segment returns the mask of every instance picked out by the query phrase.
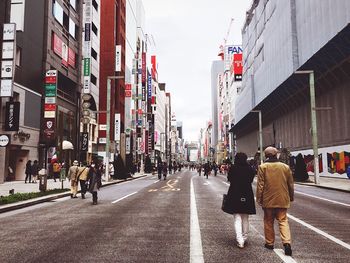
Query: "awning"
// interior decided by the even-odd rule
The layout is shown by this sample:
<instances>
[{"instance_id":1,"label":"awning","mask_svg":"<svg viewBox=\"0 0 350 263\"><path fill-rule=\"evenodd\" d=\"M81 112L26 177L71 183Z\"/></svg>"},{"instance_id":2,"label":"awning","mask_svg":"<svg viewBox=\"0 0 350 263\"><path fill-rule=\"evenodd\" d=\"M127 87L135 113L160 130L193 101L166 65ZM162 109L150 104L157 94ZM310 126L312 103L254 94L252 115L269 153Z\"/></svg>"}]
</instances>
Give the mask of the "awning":
<instances>
[{"instance_id":1,"label":"awning","mask_svg":"<svg viewBox=\"0 0 350 263\"><path fill-rule=\"evenodd\" d=\"M74 150L74 147L72 143L68 141L64 140L62 143L62 150Z\"/></svg>"}]
</instances>

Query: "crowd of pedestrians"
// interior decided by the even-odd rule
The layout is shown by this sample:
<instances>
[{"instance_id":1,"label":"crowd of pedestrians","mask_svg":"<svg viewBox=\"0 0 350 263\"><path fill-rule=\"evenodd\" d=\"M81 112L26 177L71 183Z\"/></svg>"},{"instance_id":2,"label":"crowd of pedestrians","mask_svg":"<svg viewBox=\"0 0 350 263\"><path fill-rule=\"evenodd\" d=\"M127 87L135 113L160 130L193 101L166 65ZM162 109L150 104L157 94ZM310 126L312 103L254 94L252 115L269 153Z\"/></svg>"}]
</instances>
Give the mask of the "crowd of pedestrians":
<instances>
[{"instance_id":1,"label":"crowd of pedestrians","mask_svg":"<svg viewBox=\"0 0 350 263\"><path fill-rule=\"evenodd\" d=\"M39 161L35 160L32 165L32 161L30 160L28 160L26 164L25 171L25 182L26 184L28 179L28 183L37 183L39 168L38 162Z\"/></svg>"}]
</instances>

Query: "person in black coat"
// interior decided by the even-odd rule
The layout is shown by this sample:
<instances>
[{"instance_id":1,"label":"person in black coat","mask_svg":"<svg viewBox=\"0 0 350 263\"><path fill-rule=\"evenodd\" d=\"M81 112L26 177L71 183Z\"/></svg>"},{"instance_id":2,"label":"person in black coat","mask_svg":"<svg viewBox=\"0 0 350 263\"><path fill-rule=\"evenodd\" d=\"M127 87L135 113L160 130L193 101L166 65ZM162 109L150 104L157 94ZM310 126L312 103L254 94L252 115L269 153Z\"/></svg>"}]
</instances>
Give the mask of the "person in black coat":
<instances>
[{"instance_id":1,"label":"person in black coat","mask_svg":"<svg viewBox=\"0 0 350 263\"><path fill-rule=\"evenodd\" d=\"M228 194L228 201L232 207L233 214L234 218L234 225L236 236L237 245L239 248L243 248L248 236L249 226L249 214L256 214L255 202L252 187L252 183L255 175L254 171L248 163L247 160L247 155L244 153L237 153L235 157L234 165L230 169L228 175L228 180L230 183Z\"/></svg>"},{"instance_id":2,"label":"person in black coat","mask_svg":"<svg viewBox=\"0 0 350 263\"><path fill-rule=\"evenodd\" d=\"M26 164L25 173L26 177L25 178L25 183L27 183L27 178L30 184L31 182L32 169L31 160L28 160Z\"/></svg>"},{"instance_id":3,"label":"person in black coat","mask_svg":"<svg viewBox=\"0 0 350 263\"><path fill-rule=\"evenodd\" d=\"M88 175L89 187L89 192L93 193L92 194L93 200L93 205L97 205L97 198L98 200L97 192L100 188L102 185L102 183L101 176L102 178L101 171L98 167L96 167L95 163L92 163L90 166Z\"/></svg>"}]
</instances>

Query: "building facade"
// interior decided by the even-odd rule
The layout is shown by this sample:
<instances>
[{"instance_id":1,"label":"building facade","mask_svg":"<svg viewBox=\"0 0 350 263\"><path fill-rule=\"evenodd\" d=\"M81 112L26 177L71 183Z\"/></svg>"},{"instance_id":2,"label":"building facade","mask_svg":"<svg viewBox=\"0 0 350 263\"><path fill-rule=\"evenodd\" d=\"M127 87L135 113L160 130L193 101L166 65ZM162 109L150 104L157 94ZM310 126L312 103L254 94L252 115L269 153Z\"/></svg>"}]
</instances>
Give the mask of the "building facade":
<instances>
[{"instance_id":1,"label":"building facade","mask_svg":"<svg viewBox=\"0 0 350 263\"><path fill-rule=\"evenodd\" d=\"M350 120L347 115L347 104L350 95L348 87L350 82L349 69L349 62L350 52L345 43L349 43L350 30L349 23L350 19L349 15L350 1L318 1L284 0L280 1L272 0L255 0L251 8L248 12L245 24L243 28L243 52L244 68L243 83L236 102L236 123L232 130L237 138L237 149L253 156L258 148L258 115L251 110L258 110L262 111L263 129L263 146L273 145L280 148L286 148L291 151L293 156L301 152L307 164L309 172L313 172L312 137L309 131L311 126L309 79L309 74L298 75L295 71L308 70L314 71L315 79L316 107L324 110L317 110L318 140L319 154L319 167L320 175L344 177L346 168L349 164L350 139L348 135L350 128Z\"/></svg>"}]
</instances>

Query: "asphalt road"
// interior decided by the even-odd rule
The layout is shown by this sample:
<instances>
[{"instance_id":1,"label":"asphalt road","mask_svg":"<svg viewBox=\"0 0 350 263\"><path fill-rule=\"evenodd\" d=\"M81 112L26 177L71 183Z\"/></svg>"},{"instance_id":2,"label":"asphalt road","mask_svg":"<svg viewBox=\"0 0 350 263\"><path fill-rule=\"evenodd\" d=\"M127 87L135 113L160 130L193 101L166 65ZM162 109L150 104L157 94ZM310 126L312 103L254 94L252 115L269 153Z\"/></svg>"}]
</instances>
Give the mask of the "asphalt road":
<instances>
[{"instance_id":1,"label":"asphalt road","mask_svg":"<svg viewBox=\"0 0 350 263\"><path fill-rule=\"evenodd\" d=\"M194 172L186 170L160 181L154 176L149 176L135 180L103 188L99 193L99 204L93 207L90 193L86 200L65 198L0 215L0 262L191 262L195 263L200 262L350 262L350 194L304 186L296 186L296 198L289 212L292 235L293 258L284 256L276 224L276 237L275 251L264 249L262 210L257 206L257 215L249 217L251 225L248 243L244 249L240 249L235 246L232 216L221 212L222 194L227 192L228 186L225 176L209 177L208 180Z\"/></svg>"}]
</instances>

